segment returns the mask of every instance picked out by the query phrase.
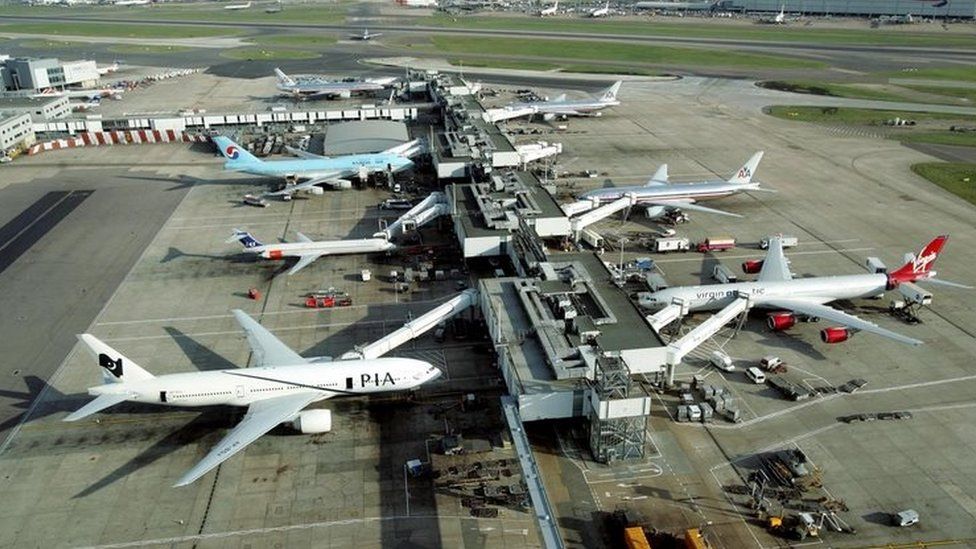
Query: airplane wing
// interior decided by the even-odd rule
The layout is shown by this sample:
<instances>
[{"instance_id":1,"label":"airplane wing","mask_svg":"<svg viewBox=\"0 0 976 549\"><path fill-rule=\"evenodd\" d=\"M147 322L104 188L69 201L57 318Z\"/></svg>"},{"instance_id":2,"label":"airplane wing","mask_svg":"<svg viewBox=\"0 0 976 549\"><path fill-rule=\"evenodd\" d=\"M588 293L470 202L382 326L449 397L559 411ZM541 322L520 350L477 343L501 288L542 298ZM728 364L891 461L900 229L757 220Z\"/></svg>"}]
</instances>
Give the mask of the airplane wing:
<instances>
[{"instance_id":1,"label":"airplane wing","mask_svg":"<svg viewBox=\"0 0 976 549\"><path fill-rule=\"evenodd\" d=\"M108 408L114 405L125 401L135 394L125 392L114 394L102 394L81 408L64 418L63 421L70 422L79 420Z\"/></svg>"},{"instance_id":2,"label":"airplane wing","mask_svg":"<svg viewBox=\"0 0 976 549\"><path fill-rule=\"evenodd\" d=\"M322 184L326 184L335 187L344 187L349 181L337 177L345 173L341 171L337 171L326 175L310 179L301 183L287 187L281 190L273 192L267 192L262 196L279 196L290 195L310 188Z\"/></svg>"},{"instance_id":3,"label":"airplane wing","mask_svg":"<svg viewBox=\"0 0 976 549\"><path fill-rule=\"evenodd\" d=\"M332 392L310 392L280 396L255 402L251 404L243 420L226 435L205 457L179 479L174 487L184 486L193 482L217 466L278 425L291 419L306 406L314 401L333 396Z\"/></svg>"},{"instance_id":4,"label":"airplane wing","mask_svg":"<svg viewBox=\"0 0 976 549\"><path fill-rule=\"evenodd\" d=\"M300 232L296 232L297 239L301 242L308 243L315 242L311 238L304 234Z\"/></svg>"},{"instance_id":5,"label":"airplane wing","mask_svg":"<svg viewBox=\"0 0 976 549\"><path fill-rule=\"evenodd\" d=\"M327 156L314 154L303 150L288 146L284 149L289 153L300 158L309 159L325 159L330 158Z\"/></svg>"},{"instance_id":6,"label":"airplane wing","mask_svg":"<svg viewBox=\"0 0 976 549\"><path fill-rule=\"evenodd\" d=\"M309 362L287 346L256 321L241 310L236 309L232 311L236 319L245 333L254 357L254 367L274 366L297 365Z\"/></svg>"},{"instance_id":7,"label":"airplane wing","mask_svg":"<svg viewBox=\"0 0 976 549\"><path fill-rule=\"evenodd\" d=\"M299 261L288 271L287 275L293 275L303 269L322 256L322 254L318 253L313 253L309 254L300 256Z\"/></svg>"},{"instance_id":8,"label":"airplane wing","mask_svg":"<svg viewBox=\"0 0 976 549\"><path fill-rule=\"evenodd\" d=\"M677 200L669 201L651 202L642 200L641 204L646 205L672 207L685 210L722 215L739 218L743 217L741 215L695 204L689 201L683 201Z\"/></svg>"},{"instance_id":9,"label":"airplane wing","mask_svg":"<svg viewBox=\"0 0 976 549\"><path fill-rule=\"evenodd\" d=\"M789 262L783 251L781 239L772 237L769 241L769 246L760 271L756 280L761 282L772 281L785 281L792 280L792 274L789 267Z\"/></svg>"},{"instance_id":10,"label":"airplane wing","mask_svg":"<svg viewBox=\"0 0 976 549\"><path fill-rule=\"evenodd\" d=\"M872 323L831 307L817 303L808 301L783 298L785 299L762 300L763 305L790 310L814 317L825 319L831 322L840 324L852 329L865 331L911 345L916 346L924 344L923 342L880 327Z\"/></svg>"},{"instance_id":11,"label":"airplane wing","mask_svg":"<svg viewBox=\"0 0 976 549\"><path fill-rule=\"evenodd\" d=\"M668 164L662 164L647 182L645 185L646 187L655 186L662 186L667 184L669 179L668 170Z\"/></svg>"},{"instance_id":12,"label":"airplane wing","mask_svg":"<svg viewBox=\"0 0 976 549\"><path fill-rule=\"evenodd\" d=\"M566 101L567 97L568 96L564 93L550 100L550 102L559 102Z\"/></svg>"}]
</instances>

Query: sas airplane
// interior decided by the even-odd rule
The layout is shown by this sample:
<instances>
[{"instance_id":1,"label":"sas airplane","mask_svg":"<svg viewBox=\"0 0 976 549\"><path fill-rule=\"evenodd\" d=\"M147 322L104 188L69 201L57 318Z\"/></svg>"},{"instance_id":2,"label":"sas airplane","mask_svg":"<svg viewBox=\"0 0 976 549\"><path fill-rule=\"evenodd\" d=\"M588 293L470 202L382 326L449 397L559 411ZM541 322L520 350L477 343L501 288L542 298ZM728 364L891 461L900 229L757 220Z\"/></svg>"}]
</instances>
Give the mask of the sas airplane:
<instances>
[{"instance_id":1,"label":"sas airplane","mask_svg":"<svg viewBox=\"0 0 976 549\"><path fill-rule=\"evenodd\" d=\"M326 358L303 358L242 311L234 309L233 313L242 328L252 349L255 364L247 368L182 373L154 376L126 357L90 334L82 334L78 337L103 369L104 384L90 388L88 392L96 398L63 420L77 421L125 401L180 407L225 405L247 407L247 415L201 461L178 480L174 486L185 486L195 481L280 424L289 423L303 433L324 433L332 429L331 411L323 409L303 410L307 405L337 396L411 390L440 377L441 371L428 363L408 358L382 358L363 360L331 361Z\"/></svg>"},{"instance_id":2,"label":"sas airplane","mask_svg":"<svg viewBox=\"0 0 976 549\"><path fill-rule=\"evenodd\" d=\"M685 210L739 217L740 215L694 204L701 200L724 197L738 193L758 191L773 192L769 189L763 189L758 181L753 182L752 179L764 153L759 150L727 181L716 180L681 184L670 184L668 180L668 168L666 163L661 166L644 186L612 187L593 190L579 195L579 200L590 200L605 204L632 194L635 198L636 204L645 207L649 218L658 218L674 210Z\"/></svg>"},{"instance_id":3,"label":"sas airplane","mask_svg":"<svg viewBox=\"0 0 976 549\"><path fill-rule=\"evenodd\" d=\"M266 245L257 240L249 233L240 229L234 229L232 236L226 242L238 241L244 248L245 252L258 255L262 258L276 260L294 257L298 258L298 262L288 271L287 275L293 275L313 262L323 256L348 254L385 252L396 248L394 244L383 238L374 238L332 241L315 241L300 232L297 233L299 242L272 244Z\"/></svg>"},{"instance_id":4,"label":"sas airplane","mask_svg":"<svg viewBox=\"0 0 976 549\"><path fill-rule=\"evenodd\" d=\"M281 191L266 193L266 196L280 196L287 197L301 190L315 192L314 186L327 185L337 189L350 188L352 184L348 177L358 177L362 180L374 173L388 171L394 173L412 167L414 162L409 158L423 152L423 147L420 140L414 140L378 153L351 155L334 157L320 156L305 152L297 152L303 157L298 159L265 161L258 159L243 148L224 136L215 136L213 140L219 151L226 159L224 169L262 176L279 177L288 180L295 178L304 181L298 184L288 186Z\"/></svg>"},{"instance_id":5,"label":"sas airplane","mask_svg":"<svg viewBox=\"0 0 976 549\"><path fill-rule=\"evenodd\" d=\"M742 269L748 273L759 272L756 281L714 285L675 287L641 296L640 305L648 309L660 309L679 299L688 304L690 311L711 311L723 309L744 295L748 296L750 306L772 310L767 317L767 324L774 331L788 330L796 323L798 315L816 319L823 319L841 326L824 328L820 334L822 341L829 344L844 342L855 332L865 331L911 345L922 345L922 341L902 335L827 305L833 301L880 296L904 283L925 282L966 289L971 287L935 278L932 266L949 237L944 235L935 238L916 255L908 254L909 259L901 268L889 273L874 273L794 279L779 238L770 239L768 252L763 260L745 262Z\"/></svg>"}]
</instances>

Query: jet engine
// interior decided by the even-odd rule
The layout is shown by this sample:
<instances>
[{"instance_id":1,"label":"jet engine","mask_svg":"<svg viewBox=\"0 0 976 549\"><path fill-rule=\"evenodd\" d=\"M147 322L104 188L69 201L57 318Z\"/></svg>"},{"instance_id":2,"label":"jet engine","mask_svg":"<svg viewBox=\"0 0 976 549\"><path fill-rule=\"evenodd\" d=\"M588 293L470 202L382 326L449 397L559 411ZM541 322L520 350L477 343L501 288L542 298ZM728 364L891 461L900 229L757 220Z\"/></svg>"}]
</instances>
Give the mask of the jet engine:
<instances>
[{"instance_id":1,"label":"jet engine","mask_svg":"<svg viewBox=\"0 0 976 549\"><path fill-rule=\"evenodd\" d=\"M840 343L849 339L850 333L846 327L828 327L820 331L821 340L825 343L830 344Z\"/></svg>"},{"instance_id":2,"label":"jet engine","mask_svg":"<svg viewBox=\"0 0 976 549\"><path fill-rule=\"evenodd\" d=\"M322 433L331 431L332 425L331 411L323 409L301 411L292 422L293 427L305 434L309 434Z\"/></svg>"},{"instance_id":3,"label":"jet engine","mask_svg":"<svg viewBox=\"0 0 976 549\"><path fill-rule=\"evenodd\" d=\"M307 194L314 195L324 195L324 191L325 192L323 188L316 185L314 186L308 187L306 190Z\"/></svg>"},{"instance_id":4,"label":"jet engine","mask_svg":"<svg viewBox=\"0 0 976 549\"><path fill-rule=\"evenodd\" d=\"M754 274L759 273L763 265L764 260L747 260L742 263L741 267L743 272L747 274Z\"/></svg>"},{"instance_id":5,"label":"jet engine","mask_svg":"<svg viewBox=\"0 0 976 549\"><path fill-rule=\"evenodd\" d=\"M794 314L787 312L780 312L778 313L770 313L767 317L767 325L771 331L784 331L794 326L797 320Z\"/></svg>"}]
</instances>

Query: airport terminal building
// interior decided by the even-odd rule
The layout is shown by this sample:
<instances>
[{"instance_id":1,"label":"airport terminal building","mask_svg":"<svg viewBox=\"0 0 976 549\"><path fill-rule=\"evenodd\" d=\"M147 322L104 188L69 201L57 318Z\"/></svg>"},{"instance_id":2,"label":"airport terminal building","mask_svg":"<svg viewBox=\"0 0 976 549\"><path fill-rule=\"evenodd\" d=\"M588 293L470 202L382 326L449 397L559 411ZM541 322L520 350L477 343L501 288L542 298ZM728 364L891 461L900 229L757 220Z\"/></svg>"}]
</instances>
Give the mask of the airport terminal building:
<instances>
[{"instance_id":1,"label":"airport terminal building","mask_svg":"<svg viewBox=\"0 0 976 549\"><path fill-rule=\"evenodd\" d=\"M815 15L844 15L874 17L883 16L903 16L908 15L930 18L960 18L971 19L976 18L976 0L725 0L719 3L720 9L734 11L757 12L777 12L782 9L789 13L799 13Z\"/></svg>"}]
</instances>

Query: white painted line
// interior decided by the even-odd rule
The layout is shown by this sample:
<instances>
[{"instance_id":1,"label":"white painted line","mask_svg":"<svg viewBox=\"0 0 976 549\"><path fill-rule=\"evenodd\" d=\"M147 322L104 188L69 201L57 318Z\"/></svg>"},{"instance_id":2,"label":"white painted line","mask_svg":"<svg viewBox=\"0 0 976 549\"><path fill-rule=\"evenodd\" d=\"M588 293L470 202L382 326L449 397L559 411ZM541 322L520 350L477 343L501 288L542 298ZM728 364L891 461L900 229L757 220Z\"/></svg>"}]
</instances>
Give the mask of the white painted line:
<instances>
[{"instance_id":1,"label":"white painted line","mask_svg":"<svg viewBox=\"0 0 976 549\"><path fill-rule=\"evenodd\" d=\"M835 250L797 251L787 255L793 256L806 255L818 255L851 252L864 252L876 249L872 247L864 247L862 248L854 248ZM668 259L654 259L655 263L667 263L690 262L694 261L700 262L705 258L704 254L694 253L692 257L687 257ZM721 260L726 259L754 259L757 254L750 254L748 255L715 255L716 258ZM760 249L758 253L764 253Z\"/></svg>"}]
</instances>

